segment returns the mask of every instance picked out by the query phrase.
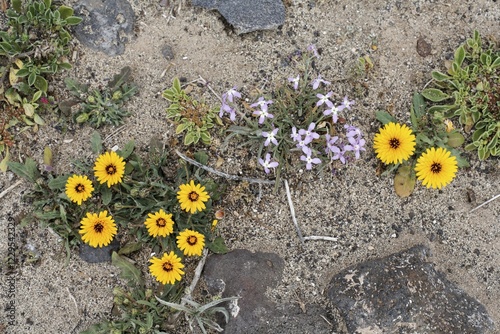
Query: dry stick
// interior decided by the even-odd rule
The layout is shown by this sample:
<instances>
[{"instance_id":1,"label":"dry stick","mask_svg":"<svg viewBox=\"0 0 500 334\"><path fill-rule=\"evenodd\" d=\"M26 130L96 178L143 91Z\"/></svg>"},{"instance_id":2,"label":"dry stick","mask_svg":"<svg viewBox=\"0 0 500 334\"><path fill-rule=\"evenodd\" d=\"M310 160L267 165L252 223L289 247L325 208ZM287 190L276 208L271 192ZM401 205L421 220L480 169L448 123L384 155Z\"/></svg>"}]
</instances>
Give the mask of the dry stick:
<instances>
[{"instance_id":1,"label":"dry stick","mask_svg":"<svg viewBox=\"0 0 500 334\"><path fill-rule=\"evenodd\" d=\"M338 239L334 237L322 236L307 236L302 239L307 240L320 240L333 241L337 241Z\"/></svg>"},{"instance_id":2,"label":"dry stick","mask_svg":"<svg viewBox=\"0 0 500 334\"><path fill-rule=\"evenodd\" d=\"M491 202L500 197L500 194L497 195L490 199L478 206L471 210L470 213L471 213L485 205Z\"/></svg>"},{"instance_id":3,"label":"dry stick","mask_svg":"<svg viewBox=\"0 0 500 334\"><path fill-rule=\"evenodd\" d=\"M271 180L266 180L246 177L242 177L234 175L227 174L202 164L192 159L187 157L181 153L176 149L175 151L178 156L184 160L196 166L214 174L224 177L231 180L245 181L251 183L271 184L275 184L275 181Z\"/></svg>"},{"instance_id":4,"label":"dry stick","mask_svg":"<svg viewBox=\"0 0 500 334\"><path fill-rule=\"evenodd\" d=\"M10 186L6 189L0 193L0 199L4 197L5 195L23 182L22 180L18 180L17 182Z\"/></svg>"},{"instance_id":5,"label":"dry stick","mask_svg":"<svg viewBox=\"0 0 500 334\"><path fill-rule=\"evenodd\" d=\"M298 236L302 244L304 244L304 239L301 232L299 227L295 216L295 212L292 200L291 201L291 196L288 184L288 182L285 178L284 182L286 190L289 206L291 215L297 231Z\"/></svg>"}]
</instances>

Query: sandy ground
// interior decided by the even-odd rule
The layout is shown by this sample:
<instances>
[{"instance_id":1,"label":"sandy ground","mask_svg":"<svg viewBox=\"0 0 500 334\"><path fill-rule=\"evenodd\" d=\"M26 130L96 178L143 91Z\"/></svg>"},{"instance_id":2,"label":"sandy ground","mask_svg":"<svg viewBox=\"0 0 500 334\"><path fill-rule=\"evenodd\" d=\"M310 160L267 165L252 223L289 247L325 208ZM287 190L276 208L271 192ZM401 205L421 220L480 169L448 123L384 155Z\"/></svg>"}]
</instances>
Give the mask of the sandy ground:
<instances>
[{"instance_id":1,"label":"sandy ground","mask_svg":"<svg viewBox=\"0 0 500 334\"><path fill-rule=\"evenodd\" d=\"M293 1L288 1L285 25L273 31L257 32L237 36L226 27L215 13L192 8L185 3L175 18L168 18L169 9L149 1L132 1L137 17L135 34L122 55L113 57L79 46L74 69L65 74L96 85L103 84L124 66L130 66L141 91L127 106L133 113L122 130L109 141L109 146L122 145L133 138L139 147L146 146L151 136L157 135L168 143L173 137L173 126L165 117L166 102L160 94L176 75L190 81L202 77L220 93L236 84L247 95L256 88L268 89L278 82L295 75L294 67L285 66L283 61L288 55L313 43L321 50L319 69L323 77L335 82L333 89L341 96L354 92L356 85L348 78L359 57L369 55L375 65L370 77L362 81L364 87L348 120L360 126L366 135L368 148L379 125L374 116L375 110L390 110L399 119L408 120L411 96L428 82L433 69L443 69L445 60L451 58L455 49L477 29L482 35L500 39L500 5L491 0L451 2L447 1L392 1L374 0L369 3L343 0L333 1ZM391 178L376 177L377 159L369 149L360 160L335 176L304 172L289 180L298 221L305 235L324 235L338 237L338 242L312 241L301 246L294 229L283 187L274 195L272 187L264 187L261 202L257 201L258 186L242 189L249 195L238 199L238 190L231 191L221 204L227 216L220 224L221 233L229 247L275 252L285 259L286 264L282 282L268 294L277 300L293 302L298 296L307 302L324 303L322 292L330 276L349 265L371 258L383 256L422 243L431 248L436 266L453 282L484 304L496 324L500 326L500 202L496 201L472 213L471 208L500 193L500 164L497 158L481 163L473 154L469 155L471 167L460 171L452 184L441 191L429 190L419 185L411 197L402 200L394 194ZM14 291L1 293L1 306L14 302L17 326L4 328L9 333L76 333L109 316L112 304L112 288L119 283L119 270L110 264L88 264L79 259L75 251L67 267L64 262L64 251L56 236L34 222L27 229L16 228L15 244L20 255L16 270ZM48 125L35 134L26 133L21 137L16 154L22 158L31 156L41 163L44 146L48 145L56 151L55 168L60 174L68 170L70 158L89 156L91 127L76 127L63 134ZM0 230L0 251L3 259L8 250L9 222L30 208L19 199L30 187L25 181L1 199ZM240 151L221 152L216 141L211 148L210 164L214 166L218 155L226 161L219 169L230 173L264 177L253 161ZM431 45L431 54L423 58L416 51L417 39L422 37ZM12 173L1 176L0 189L4 189L18 181ZM171 62L160 53L165 44L172 47L175 57ZM217 101L207 90L199 89L199 93L213 103ZM0 312L0 327L8 322L8 312ZM2 273L1 286L12 287ZM39 261L28 262L30 251ZM475 201L469 202L468 194L475 194ZM116 129L106 128L103 136Z\"/></svg>"}]
</instances>

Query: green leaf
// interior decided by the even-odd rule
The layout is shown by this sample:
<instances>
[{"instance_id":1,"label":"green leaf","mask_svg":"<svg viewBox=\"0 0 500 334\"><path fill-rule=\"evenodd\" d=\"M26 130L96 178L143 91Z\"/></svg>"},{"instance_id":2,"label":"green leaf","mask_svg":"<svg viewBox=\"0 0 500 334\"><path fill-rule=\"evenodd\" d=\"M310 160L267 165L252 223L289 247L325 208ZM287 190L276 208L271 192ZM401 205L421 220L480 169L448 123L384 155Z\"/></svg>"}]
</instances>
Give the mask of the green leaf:
<instances>
[{"instance_id":1,"label":"green leaf","mask_svg":"<svg viewBox=\"0 0 500 334\"><path fill-rule=\"evenodd\" d=\"M18 13L22 13L22 1L20 0L12 0L11 5L12 3L12 8Z\"/></svg>"},{"instance_id":2,"label":"green leaf","mask_svg":"<svg viewBox=\"0 0 500 334\"><path fill-rule=\"evenodd\" d=\"M29 86L33 86L35 82L36 78L37 77L35 72L31 72L28 77L28 84Z\"/></svg>"},{"instance_id":3,"label":"green leaf","mask_svg":"<svg viewBox=\"0 0 500 334\"><path fill-rule=\"evenodd\" d=\"M426 135L422 133L418 133L416 136L417 143L418 142L423 142L428 144L432 146L434 145L434 141L432 140Z\"/></svg>"},{"instance_id":4,"label":"green leaf","mask_svg":"<svg viewBox=\"0 0 500 334\"><path fill-rule=\"evenodd\" d=\"M205 145L210 145L211 141L211 137L209 133L206 131L202 132L201 131L200 137L202 141Z\"/></svg>"},{"instance_id":5,"label":"green leaf","mask_svg":"<svg viewBox=\"0 0 500 334\"><path fill-rule=\"evenodd\" d=\"M23 178L30 182L35 183L38 178L40 174L36 165L36 163L32 158L27 158L24 164L16 162L8 162L8 166L11 170L13 172L19 177Z\"/></svg>"},{"instance_id":6,"label":"green leaf","mask_svg":"<svg viewBox=\"0 0 500 334\"><path fill-rule=\"evenodd\" d=\"M181 133L185 130L189 128L191 124L189 123L183 123L179 124L176 128L176 134L180 134Z\"/></svg>"},{"instance_id":7,"label":"green leaf","mask_svg":"<svg viewBox=\"0 0 500 334\"><path fill-rule=\"evenodd\" d=\"M33 118L35 123L39 125L45 125L45 121L37 114L36 115L35 113Z\"/></svg>"},{"instance_id":8,"label":"green leaf","mask_svg":"<svg viewBox=\"0 0 500 334\"><path fill-rule=\"evenodd\" d=\"M204 165L207 165L209 156L203 151L198 151L194 153L194 157L196 161Z\"/></svg>"},{"instance_id":9,"label":"green leaf","mask_svg":"<svg viewBox=\"0 0 500 334\"><path fill-rule=\"evenodd\" d=\"M448 139L447 143L450 147L455 148L460 146L464 143L465 139L463 135L460 133L455 131L448 134Z\"/></svg>"},{"instance_id":10,"label":"green leaf","mask_svg":"<svg viewBox=\"0 0 500 334\"><path fill-rule=\"evenodd\" d=\"M114 75L112 80L109 82L108 86L111 90L112 91L119 89L122 85L130 80L131 73L132 71L130 67L126 66L121 69L121 70L119 74Z\"/></svg>"},{"instance_id":11,"label":"green leaf","mask_svg":"<svg viewBox=\"0 0 500 334\"><path fill-rule=\"evenodd\" d=\"M127 159L132 153L135 147L135 143L134 140L130 140L130 141L126 143L123 149L118 152L120 156L124 159Z\"/></svg>"},{"instance_id":12,"label":"green leaf","mask_svg":"<svg viewBox=\"0 0 500 334\"><path fill-rule=\"evenodd\" d=\"M426 111L426 105L424 99L422 95L418 93L414 93L412 101L413 108L414 108L415 115L418 119L422 118L425 115Z\"/></svg>"},{"instance_id":13,"label":"green leaf","mask_svg":"<svg viewBox=\"0 0 500 334\"><path fill-rule=\"evenodd\" d=\"M422 91L422 95L427 99L433 102L439 102L450 98L451 97L447 94L438 89L434 88L427 88Z\"/></svg>"},{"instance_id":14,"label":"green leaf","mask_svg":"<svg viewBox=\"0 0 500 334\"><path fill-rule=\"evenodd\" d=\"M33 117L34 113L35 113L35 109L33 105L29 103L25 103L24 105L23 103L23 108L25 112L26 116L31 117L29 118Z\"/></svg>"},{"instance_id":15,"label":"green leaf","mask_svg":"<svg viewBox=\"0 0 500 334\"><path fill-rule=\"evenodd\" d=\"M440 82L452 79L453 78L449 76L438 71L433 71L432 74L431 73L433 79Z\"/></svg>"},{"instance_id":16,"label":"green leaf","mask_svg":"<svg viewBox=\"0 0 500 334\"><path fill-rule=\"evenodd\" d=\"M500 67L500 56L498 56L491 65L490 68L493 69L497 69L495 68Z\"/></svg>"},{"instance_id":17,"label":"green leaf","mask_svg":"<svg viewBox=\"0 0 500 334\"><path fill-rule=\"evenodd\" d=\"M48 87L48 83L45 78L44 78L41 76L36 76L36 78L34 82L34 86L41 91L45 93L47 92Z\"/></svg>"},{"instance_id":18,"label":"green leaf","mask_svg":"<svg viewBox=\"0 0 500 334\"><path fill-rule=\"evenodd\" d=\"M141 249L142 247L142 242L129 242L124 246L119 249L118 254L120 255L124 255L132 253Z\"/></svg>"},{"instance_id":19,"label":"green leaf","mask_svg":"<svg viewBox=\"0 0 500 334\"><path fill-rule=\"evenodd\" d=\"M111 190L107 185L103 185L101 191L101 196L103 205L107 205L111 202L112 198L112 194Z\"/></svg>"},{"instance_id":20,"label":"green leaf","mask_svg":"<svg viewBox=\"0 0 500 334\"><path fill-rule=\"evenodd\" d=\"M83 19L79 17L74 16L70 16L65 20L68 25L76 25L82 22Z\"/></svg>"},{"instance_id":21,"label":"green leaf","mask_svg":"<svg viewBox=\"0 0 500 334\"><path fill-rule=\"evenodd\" d=\"M62 175L52 179L48 182L48 186L51 190L55 190L64 191L67 181L70 176L71 175Z\"/></svg>"},{"instance_id":22,"label":"green leaf","mask_svg":"<svg viewBox=\"0 0 500 334\"><path fill-rule=\"evenodd\" d=\"M100 154L103 148L100 134L96 131L94 132L93 132L90 139L91 143L91 148L92 152L96 154Z\"/></svg>"},{"instance_id":23,"label":"green leaf","mask_svg":"<svg viewBox=\"0 0 500 334\"><path fill-rule=\"evenodd\" d=\"M135 267L126 257L120 255L116 252L112 252L112 264L120 268L121 270L121 277L128 281L129 286L143 286L144 283L141 274L140 270Z\"/></svg>"},{"instance_id":24,"label":"green leaf","mask_svg":"<svg viewBox=\"0 0 500 334\"><path fill-rule=\"evenodd\" d=\"M391 115L388 112L384 111L376 111L375 115L377 120L383 124L383 125L387 124L391 122L397 123L397 120Z\"/></svg>"},{"instance_id":25,"label":"green leaf","mask_svg":"<svg viewBox=\"0 0 500 334\"><path fill-rule=\"evenodd\" d=\"M44 149L44 153L43 158L45 167L48 168L52 169L53 156L52 151L49 146L46 146Z\"/></svg>"},{"instance_id":26,"label":"green leaf","mask_svg":"<svg viewBox=\"0 0 500 334\"><path fill-rule=\"evenodd\" d=\"M395 191L398 196L403 198L410 196L414 189L416 181L415 175L412 171L411 166L400 166L394 179L394 185Z\"/></svg>"},{"instance_id":27,"label":"green leaf","mask_svg":"<svg viewBox=\"0 0 500 334\"><path fill-rule=\"evenodd\" d=\"M188 146L189 145L195 142L196 137L196 133L194 132L188 132L185 137L184 140L184 145Z\"/></svg>"},{"instance_id":28,"label":"green leaf","mask_svg":"<svg viewBox=\"0 0 500 334\"><path fill-rule=\"evenodd\" d=\"M229 250L225 244L223 239L220 237L216 237L213 241L207 244L207 248L211 250L213 253L220 254L224 254L229 252Z\"/></svg>"},{"instance_id":29,"label":"green leaf","mask_svg":"<svg viewBox=\"0 0 500 334\"><path fill-rule=\"evenodd\" d=\"M4 157L0 163L0 170L5 173L7 171L8 167L8 163L10 158L10 154L8 148Z\"/></svg>"},{"instance_id":30,"label":"green leaf","mask_svg":"<svg viewBox=\"0 0 500 334\"><path fill-rule=\"evenodd\" d=\"M454 61L459 67L463 65L462 64L465 58L465 48L462 46L461 46L455 51L454 60Z\"/></svg>"},{"instance_id":31,"label":"green leaf","mask_svg":"<svg viewBox=\"0 0 500 334\"><path fill-rule=\"evenodd\" d=\"M73 15L74 12L73 9L67 6L63 5L61 5L58 9L59 14L60 12L60 17L63 19L65 19Z\"/></svg>"},{"instance_id":32,"label":"green leaf","mask_svg":"<svg viewBox=\"0 0 500 334\"><path fill-rule=\"evenodd\" d=\"M181 93L182 89L181 90L181 85L179 79L180 78L175 77L173 80L173 84L172 86L174 90L175 88L176 93L179 94Z\"/></svg>"}]
</instances>

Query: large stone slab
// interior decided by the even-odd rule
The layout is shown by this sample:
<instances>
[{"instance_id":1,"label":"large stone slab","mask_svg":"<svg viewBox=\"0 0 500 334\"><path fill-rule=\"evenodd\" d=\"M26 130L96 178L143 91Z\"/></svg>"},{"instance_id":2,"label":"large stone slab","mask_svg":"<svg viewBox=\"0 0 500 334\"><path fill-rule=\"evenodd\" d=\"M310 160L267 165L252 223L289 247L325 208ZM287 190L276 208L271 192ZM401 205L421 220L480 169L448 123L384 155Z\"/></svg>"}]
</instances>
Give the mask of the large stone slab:
<instances>
[{"instance_id":1,"label":"large stone slab","mask_svg":"<svg viewBox=\"0 0 500 334\"><path fill-rule=\"evenodd\" d=\"M345 269L333 277L328 286L327 294L333 305L338 308L344 319L349 333L488 333L493 330L494 325L483 305L452 283L440 272L436 271L433 264L427 261L430 251L425 246L417 246L408 250L380 259L368 261Z\"/></svg>"},{"instance_id":2,"label":"large stone slab","mask_svg":"<svg viewBox=\"0 0 500 334\"><path fill-rule=\"evenodd\" d=\"M123 54L125 49L125 45L130 39L133 32L135 15L130 3L126 0L83 0L75 8L76 14L83 18L83 22L75 27L75 37L83 44L88 47L105 53L112 56Z\"/></svg>"},{"instance_id":3,"label":"large stone slab","mask_svg":"<svg viewBox=\"0 0 500 334\"><path fill-rule=\"evenodd\" d=\"M192 5L212 10L216 10L224 17L227 22L233 26L238 34L242 34L259 30L265 30L274 29L283 24L285 19L285 8L282 0L218 0L192 0Z\"/></svg>"},{"instance_id":4,"label":"large stone slab","mask_svg":"<svg viewBox=\"0 0 500 334\"><path fill-rule=\"evenodd\" d=\"M303 334L307 333L322 334L331 334L331 329L320 315L327 317L325 310L321 306L308 304L303 311L298 305L279 305L269 299L266 295L266 289L276 287L282 277L284 262L278 255L272 253L252 252L240 249L224 255L213 255L208 258L203 275L204 279L211 294L220 294L224 297L240 296L236 306L225 305L230 309L231 316L228 324L219 323L225 328L225 333L263 334L272 333Z\"/></svg>"}]
</instances>

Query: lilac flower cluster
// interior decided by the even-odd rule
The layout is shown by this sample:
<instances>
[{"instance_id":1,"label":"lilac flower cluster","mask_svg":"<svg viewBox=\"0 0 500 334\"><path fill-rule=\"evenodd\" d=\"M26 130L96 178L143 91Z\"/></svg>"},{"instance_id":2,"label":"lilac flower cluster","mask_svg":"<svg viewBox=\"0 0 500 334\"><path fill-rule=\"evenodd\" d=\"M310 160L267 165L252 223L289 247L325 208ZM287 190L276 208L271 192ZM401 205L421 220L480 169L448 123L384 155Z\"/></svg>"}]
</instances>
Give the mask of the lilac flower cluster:
<instances>
[{"instance_id":1,"label":"lilac flower cluster","mask_svg":"<svg viewBox=\"0 0 500 334\"><path fill-rule=\"evenodd\" d=\"M221 107L219 113L219 117L223 117L224 113L230 114L229 115L230 120L234 122L236 118L236 109L233 104L236 103L237 99L241 98L241 93L237 91L237 87L234 87L222 94L222 102Z\"/></svg>"},{"instance_id":2,"label":"lilac flower cluster","mask_svg":"<svg viewBox=\"0 0 500 334\"><path fill-rule=\"evenodd\" d=\"M360 152L365 151L364 144L365 146L365 141L362 137L360 129L354 126L345 124L344 128L346 129L346 138L349 144L344 144L337 135L332 137L328 134L325 135L326 142L326 146L325 153L330 156L332 161L335 160L339 160L343 165L347 162L345 154L350 151L354 153L356 159L360 159Z\"/></svg>"}]
</instances>

